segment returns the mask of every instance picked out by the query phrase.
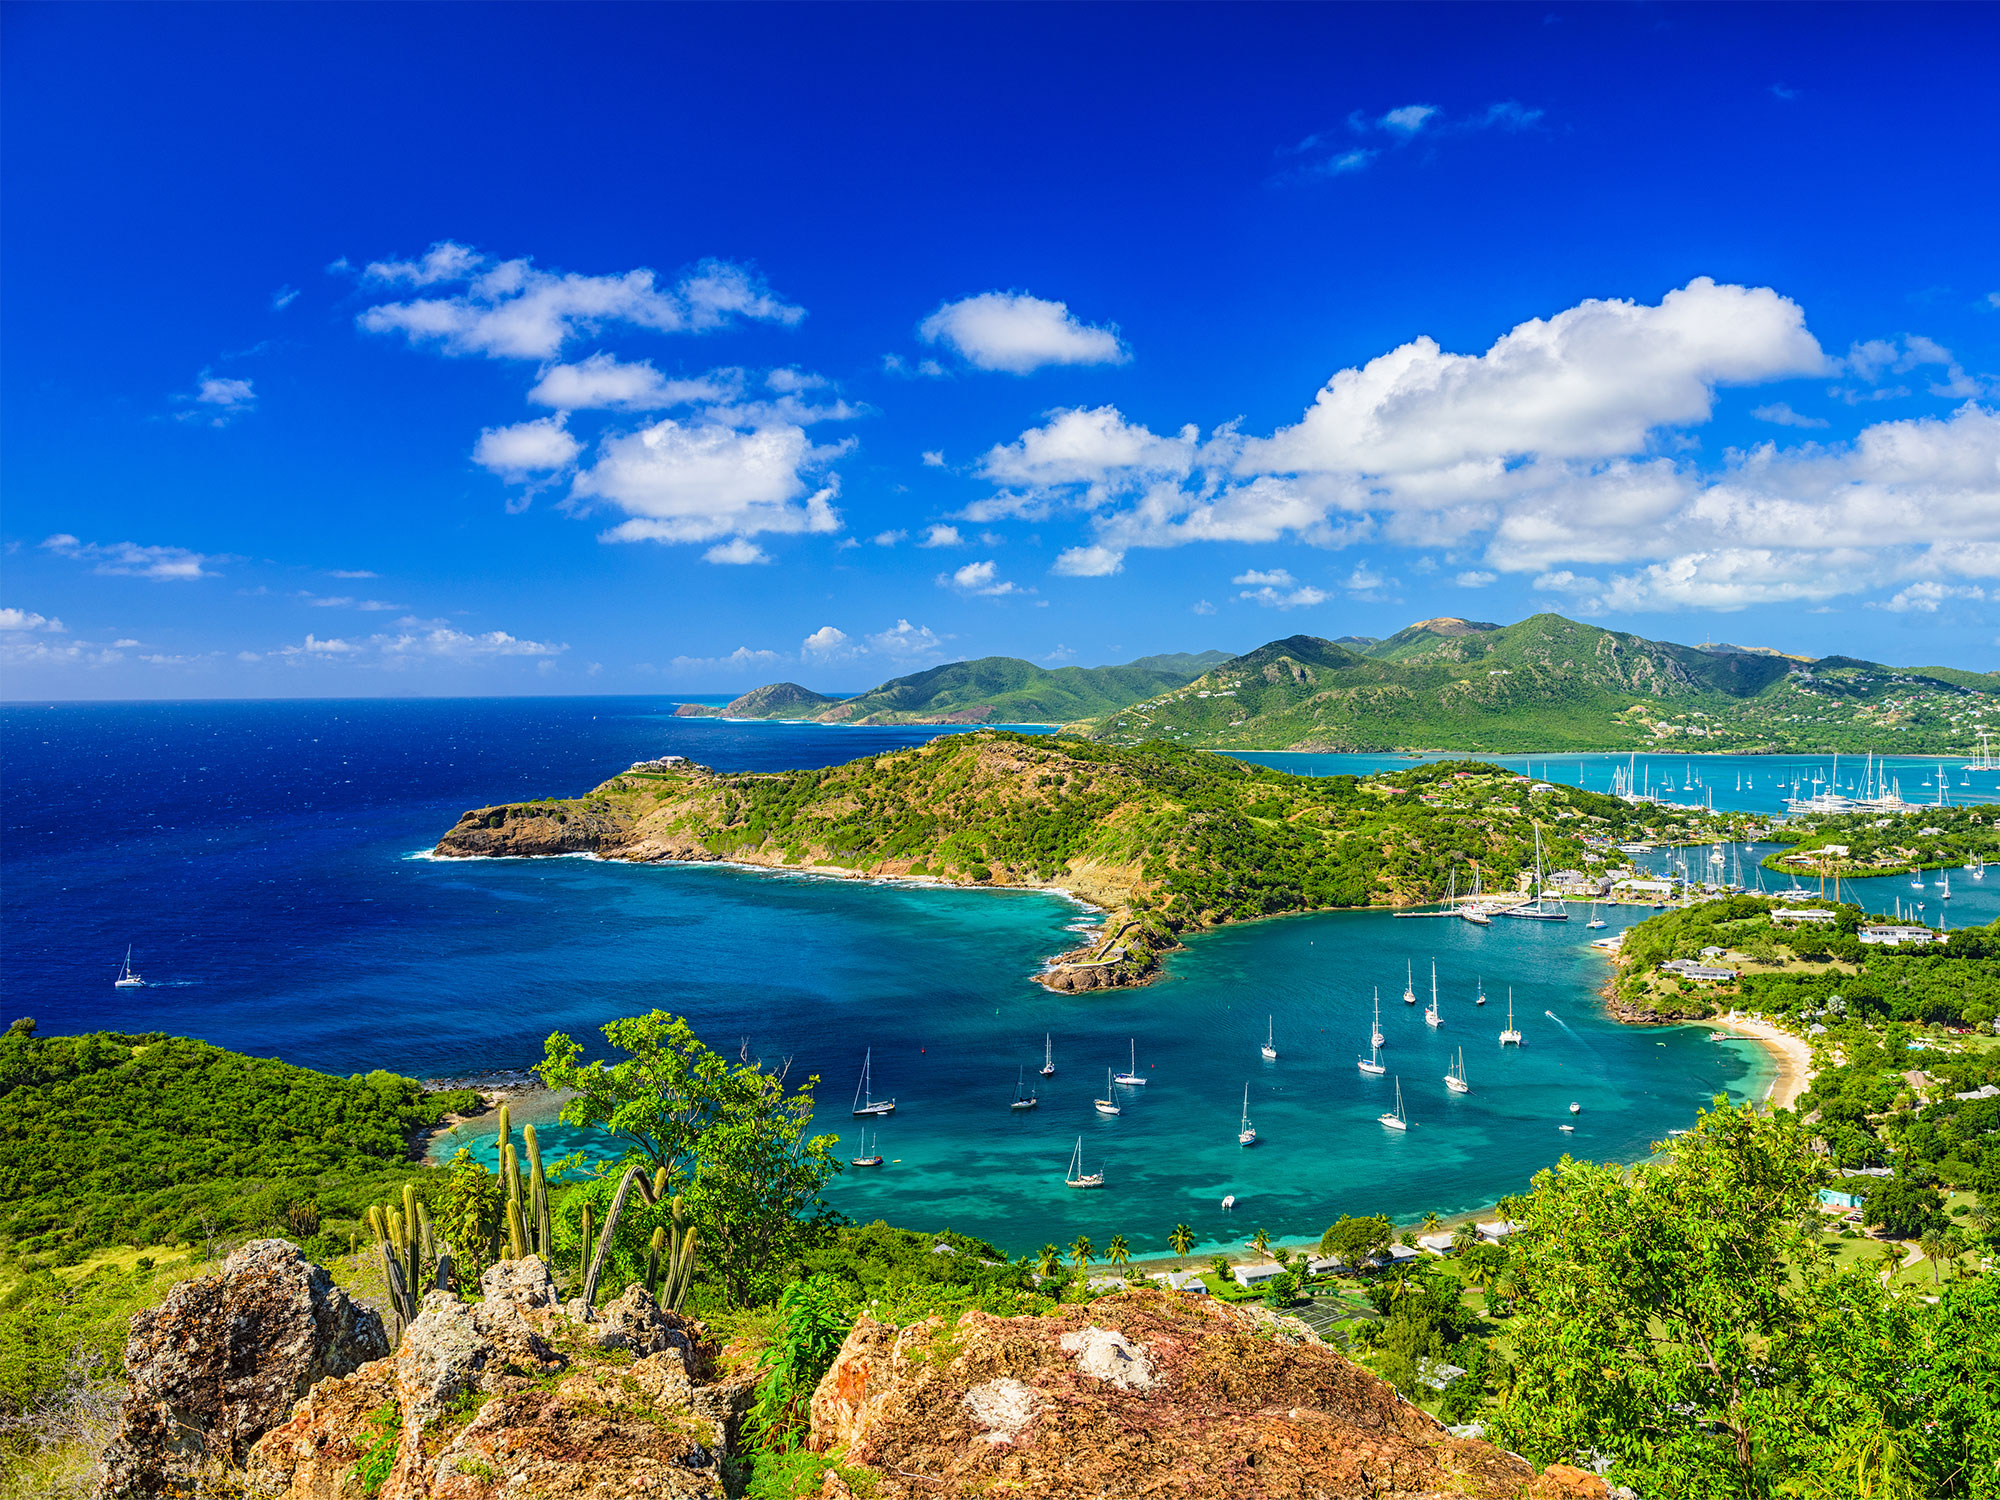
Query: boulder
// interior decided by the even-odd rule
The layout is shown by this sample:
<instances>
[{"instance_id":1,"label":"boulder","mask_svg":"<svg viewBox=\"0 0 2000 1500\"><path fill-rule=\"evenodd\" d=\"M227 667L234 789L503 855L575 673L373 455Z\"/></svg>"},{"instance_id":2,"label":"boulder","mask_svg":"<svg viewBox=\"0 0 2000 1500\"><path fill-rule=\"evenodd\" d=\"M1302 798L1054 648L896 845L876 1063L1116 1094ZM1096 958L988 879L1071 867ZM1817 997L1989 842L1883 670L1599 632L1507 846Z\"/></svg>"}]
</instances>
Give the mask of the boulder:
<instances>
[{"instance_id":1,"label":"boulder","mask_svg":"<svg viewBox=\"0 0 2000 1500\"><path fill-rule=\"evenodd\" d=\"M486 1300L473 1306L446 1292L429 1293L396 1354L315 1387L286 1423L267 1434L250 1455L247 1480L254 1493L282 1500L352 1500L360 1475L379 1500L491 1500L507 1496L722 1500L722 1467L742 1404L738 1388L699 1385L715 1358L701 1324L662 1310L642 1288L632 1288L585 1323L558 1309L556 1287L541 1262L532 1258L493 1267L481 1278Z\"/></svg>"},{"instance_id":2,"label":"boulder","mask_svg":"<svg viewBox=\"0 0 2000 1500\"><path fill-rule=\"evenodd\" d=\"M352 1300L290 1242L272 1239L249 1243L230 1256L220 1272L176 1285L160 1306L135 1315L125 1355L129 1385L117 1434L104 1456L103 1494L116 1500L143 1500L196 1490L204 1476L240 1468L257 1440L286 1420L295 1403L322 1379L345 1375L389 1352L380 1316Z\"/></svg>"},{"instance_id":3,"label":"boulder","mask_svg":"<svg viewBox=\"0 0 2000 1500\"><path fill-rule=\"evenodd\" d=\"M810 1447L875 1471L873 1494L883 1500L999 1494L1145 1497L1309 1496L1324 1500L1442 1500L1442 1496L1513 1500L1608 1500L1602 1480L1564 1468L1540 1476L1528 1462L1484 1442L1460 1438L1302 1328L1288 1328L1213 1300L1137 1289L1046 1317L1002 1318L974 1310L949 1323L936 1317L903 1328L861 1318L811 1399Z\"/></svg>"}]
</instances>

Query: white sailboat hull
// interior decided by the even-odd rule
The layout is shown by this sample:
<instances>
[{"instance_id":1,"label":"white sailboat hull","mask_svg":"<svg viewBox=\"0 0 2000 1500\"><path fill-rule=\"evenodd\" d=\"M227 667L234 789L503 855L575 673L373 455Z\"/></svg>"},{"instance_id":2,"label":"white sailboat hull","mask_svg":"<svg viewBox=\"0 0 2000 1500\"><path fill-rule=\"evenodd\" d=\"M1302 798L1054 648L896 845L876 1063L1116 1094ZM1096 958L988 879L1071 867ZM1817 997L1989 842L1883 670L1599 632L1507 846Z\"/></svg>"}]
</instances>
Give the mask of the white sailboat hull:
<instances>
[{"instance_id":1,"label":"white sailboat hull","mask_svg":"<svg viewBox=\"0 0 2000 1500\"><path fill-rule=\"evenodd\" d=\"M1365 1060L1358 1060L1357 1065L1360 1071L1373 1075L1382 1075L1386 1073L1386 1066Z\"/></svg>"},{"instance_id":2,"label":"white sailboat hull","mask_svg":"<svg viewBox=\"0 0 2000 1500\"><path fill-rule=\"evenodd\" d=\"M1453 1076L1447 1074L1444 1081L1448 1089L1456 1093L1467 1094L1471 1092L1469 1085Z\"/></svg>"},{"instance_id":3,"label":"white sailboat hull","mask_svg":"<svg viewBox=\"0 0 2000 1500\"><path fill-rule=\"evenodd\" d=\"M895 1102L891 1101L875 1101L853 1108L851 1113L855 1117L885 1116L893 1113L896 1107Z\"/></svg>"},{"instance_id":4,"label":"white sailboat hull","mask_svg":"<svg viewBox=\"0 0 2000 1500\"><path fill-rule=\"evenodd\" d=\"M1383 1115L1378 1118L1380 1123L1386 1127L1405 1132L1408 1128L1407 1122L1393 1115Z\"/></svg>"},{"instance_id":5,"label":"white sailboat hull","mask_svg":"<svg viewBox=\"0 0 2000 1500\"><path fill-rule=\"evenodd\" d=\"M1096 1100L1093 1105L1099 1113L1116 1116L1122 1113L1121 1107L1114 1102L1106 1100Z\"/></svg>"}]
</instances>

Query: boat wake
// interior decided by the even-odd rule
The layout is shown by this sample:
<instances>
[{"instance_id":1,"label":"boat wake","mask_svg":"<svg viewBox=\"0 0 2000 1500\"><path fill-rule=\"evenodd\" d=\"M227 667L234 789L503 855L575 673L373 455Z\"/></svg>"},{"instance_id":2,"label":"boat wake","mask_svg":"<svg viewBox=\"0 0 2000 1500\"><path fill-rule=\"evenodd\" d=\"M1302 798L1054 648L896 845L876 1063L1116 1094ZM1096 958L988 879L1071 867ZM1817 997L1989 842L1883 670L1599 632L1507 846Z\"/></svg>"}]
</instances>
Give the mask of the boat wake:
<instances>
[{"instance_id":1,"label":"boat wake","mask_svg":"<svg viewBox=\"0 0 2000 1500\"><path fill-rule=\"evenodd\" d=\"M1551 1011L1545 1010L1544 1015L1566 1031L1576 1034L1564 1022Z\"/></svg>"}]
</instances>

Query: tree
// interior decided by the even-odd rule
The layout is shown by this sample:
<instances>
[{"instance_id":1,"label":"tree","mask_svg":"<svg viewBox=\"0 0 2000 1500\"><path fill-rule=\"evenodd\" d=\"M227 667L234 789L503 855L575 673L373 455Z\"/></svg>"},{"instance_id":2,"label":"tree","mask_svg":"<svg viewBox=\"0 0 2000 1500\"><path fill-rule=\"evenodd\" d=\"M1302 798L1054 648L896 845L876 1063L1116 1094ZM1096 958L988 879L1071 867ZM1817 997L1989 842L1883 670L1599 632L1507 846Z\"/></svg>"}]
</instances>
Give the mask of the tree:
<instances>
[{"instance_id":1,"label":"tree","mask_svg":"<svg viewBox=\"0 0 2000 1500\"><path fill-rule=\"evenodd\" d=\"M1766 1493L1773 1396L1771 1369L1787 1364L1786 1345L1824 1321L1807 1283L1821 1276L1815 1207L1822 1171L1796 1114L1766 1116L1719 1101L1690 1132L1672 1141L1664 1158L1627 1169L1568 1160L1536 1177L1508 1250L1519 1291L1514 1392L1494 1420L1501 1442L1542 1463L1594 1448L1615 1458L1624 1481L1659 1496Z\"/></svg>"},{"instance_id":2,"label":"tree","mask_svg":"<svg viewBox=\"0 0 2000 1500\"><path fill-rule=\"evenodd\" d=\"M602 1028L612 1045L630 1054L623 1062L580 1064L581 1046L560 1032L548 1038L539 1072L550 1088L576 1091L561 1115L570 1124L607 1130L627 1146L627 1157L667 1171L670 1191L682 1193L700 1232L701 1266L721 1284L731 1305L741 1305L824 1226L820 1192L838 1169L834 1135L809 1135L816 1077L791 1090L783 1073L766 1073L758 1062L729 1063L706 1048L683 1019L657 1009L642 1017L617 1020Z\"/></svg>"},{"instance_id":3,"label":"tree","mask_svg":"<svg viewBox=\"0 0 2000 1500\"><path fill-rule=\"evenodd\" d=\"M1865 1221L1898 1239L1917 1239L1927 1232L1945 1226L1942 1197L1934 1186L1913 1180L1902 1172L1867 1193L1864 1206Z\"/></svg>"},{"instance_id":4,"label":"tree","mask_svg":"<svg viewBox=\"0 0 2000 1500\"><path fill-rule=\"evenodd\" d=\"M1070 1260L1079 1273L1085 1271L1091 1263L1094 1246L1087 1236L1079 1234L1070 1247Z\"/></svg>"},{"instance_id":5,"label":"tree","mask_svg":"<svg viewBox=\"0 0 2000 1500\"><path fill-rule=\"evenodd\" d=\"M1365 1258L1386 1248L1394 1241L1394 1226L1386 1216L1353 1217L1343 1216L1321 1236L1320 1249L1322 1254L1334 1256L1349 1266L1358 1266Z\"/></svg>"},{"instance_id":6,"label":"tree","mask_svg":"<svg viewBox=\"0 0 2000 1500\"><path fill-rule=\"evenodd\" d=\"M1268 1232L1260 1226L1252 1236L1249 1243L1259 1254L1268 1258L1270 1253L1270 1245Z\"/></svg>"},{"instance_id":7,"label":"tree","mask_svg":"<svg viewBox=\"0 0 2000 1500\"><path fill-rule=\"evenodd\" d=\"M1170 1234L1168 1242L1184 1266L1193 1242L1193 1232L1190 1227L1184 1223L1177 1223Z\"/></svg>"},{"instance_id":8,"label":"tree","mask_svg":"<svg viewBox=\"0 0 2000 1500\"><path fill-rule=\"evenodd\" d=\"M434 1234L441 1243L450 1247L453 1255L453 1270L459 1287L469 1292L493 1259L506 1197L498 1178L471 1157L469 1149L461 1147L451 1161L442 1197L434 1207Z\"/></svg>"},{"instance_id":9,"label":"tree","mask_svg":"<svg viewBox=\"0 0 2000 1500\"><path fill-rule=\"evenodd\" d=\"M1930 1227L1924 1231L1919 1240L1919 1249L1924 1259L1929 1262L1933 1271L1934 1286L1941 1278L1940 1265L1947 1257L1945 1230Z\"/></svg>"},{"instance_id":10,"label":"tree","mask_svg":"<svg viewBox=\"0 0 2000 1500\"><path fill-rule=\"evenodd\" d=\"M1108 1263L1122 1270L1130 1261L1129 1246L1124 1236L1120 1234L1113 1236L1106 1249L1105 1258Z\"/></svg>"},{"instance_id":11,"label":"tree","mask_svg":"<svg viewBox=\"0 0 2000 1500\"><path fill-rule=\"evenodd\" d=\"M1423 1231L1428 1234L1437 1232L1443 1223L1439 1213L1432 1211L1426 1214L1422 1222Z\"/></svg>"},{"instance_id":12,"label":"tree","mask_svg":"<svg viewBox=\"0 0 2000 1500\"><path fill-rule=\"evenodd\" d=\"M1270 1278L1262 1288L1262 1299L1265 1305L1275 1310L1282 1310L1289 1307L1296 1298L1298 1289L1298 1280L1295 1273L1285 1270Z\"/></svg>"},{"instance_id":13,"label":"tree","mask_svg":"<svg viewBox=\"0 0 2000 1500\"><path fill-rule=\"evenodd\" d=\"M1477 1227L1470 1220L1457 1226L1452 1233L1451 1241L1452 1247L1462 1255L1482 1243Z\"/></svg>"},{"instance_id":14,"label":"tree","mask_svg":"<svg viewBox=\"0 0 2000 1500\"><path fill-rule=\"evenodd\" d=\"M1041 1248L1034 1267L1038 1275L1044 1278L1052 1278L1058 1274L1062 1265L1062 1256L1058 1247L1052 1243L1047 1243Z\"/></svg>"}]
</instances>

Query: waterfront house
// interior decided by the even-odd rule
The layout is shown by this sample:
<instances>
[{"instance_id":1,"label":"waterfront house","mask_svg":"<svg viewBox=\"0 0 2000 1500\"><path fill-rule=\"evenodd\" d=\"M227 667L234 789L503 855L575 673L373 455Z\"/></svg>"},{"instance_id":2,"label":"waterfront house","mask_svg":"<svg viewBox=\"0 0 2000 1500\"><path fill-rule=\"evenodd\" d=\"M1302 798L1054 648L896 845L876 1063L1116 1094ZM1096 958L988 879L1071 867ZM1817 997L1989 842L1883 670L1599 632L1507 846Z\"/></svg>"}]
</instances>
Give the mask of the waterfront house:
<instances>
[{"instance_id":1,"label":"waterfront house","mask_svg":"<svg viewBox=\"0 0 2000 1500\"><path fill-rule=\"evenodd\" d=\"M1805 908L1793 909L1780 907L1771 912L1773 922L1791 925L1802 923L1817 925L1832 925L1836 920L1836 914L1830 910L1817 908Z\"/></svg>"},{"instance_id":2,"label":"waterfront house","mask_svg":"<svg viewBox=\"0 0 2000 1500\"><path fill-rule=\"evenodd\" d=\"M1510 1221L1496 1220L1476 1222L1475 1227L1482 1239L1495 1244L1502 1244L1517 1231L1518 1226Z\"/></svg>"},{"instance_id":3,"label":"waterfront house","mask_svg":"<svg viewBox=\"0 0 2000 1500\"><path fill-rule=\"evenodd\" d=\"M1417 1245L1419 1249L1429 1254L1442 1258L1454 1253L1453 1234L1447 1230L1418 1236Z\"/></svg>"},{"instance_id":4,"label":"waterfront house","mask_svg":"<svg viewBox=\"0 0 2000 1500\"><path fill-rule=\"evenodd\" d=\"M1231 1274L1238 1284L1246 1289L1264 1285L1276 1278L1286 1268L1274 1262L1232 1266Z\"/></svg>"},{"instance_id":5,"label":"waterfront house","mask_svg":"<svg viewBox=\"0 0 2000 1500\"><path fill-rule=\"evenodd\" d=\"M1926 927L1895 924L1873 924L1860 927L1858 934L1859 940L1864 944L1899 946L1906 943L1915 946L1925 945L1938 941L1938 935Z\"/></svg>"}]
</instances>

